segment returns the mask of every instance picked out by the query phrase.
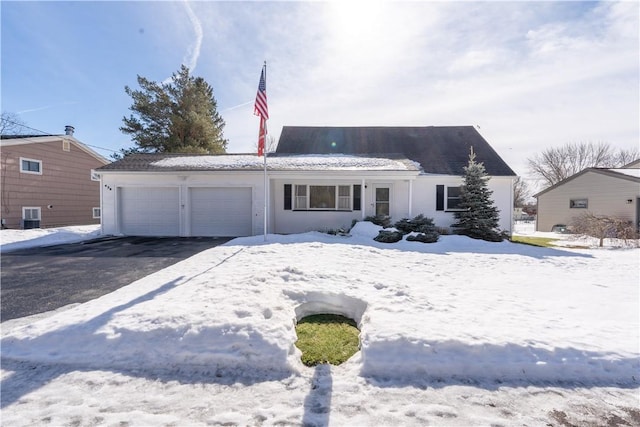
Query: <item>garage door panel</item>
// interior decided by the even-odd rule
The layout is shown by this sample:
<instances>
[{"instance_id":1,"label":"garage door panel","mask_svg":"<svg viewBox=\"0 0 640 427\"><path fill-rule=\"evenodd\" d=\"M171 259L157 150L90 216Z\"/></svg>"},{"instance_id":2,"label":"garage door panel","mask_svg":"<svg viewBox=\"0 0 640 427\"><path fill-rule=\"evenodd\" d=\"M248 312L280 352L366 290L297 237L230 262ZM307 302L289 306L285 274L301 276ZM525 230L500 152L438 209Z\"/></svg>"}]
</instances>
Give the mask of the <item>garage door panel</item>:
<instances>
[{"instance_id":1,"label":"garage door panel","mask_svg":"<svg viewBox=\"0 0 640 427\"><path fill-rule=\"evenodd\" d=\"M246 236L252 234L252 189L248 187L211 187L207 188L190 188L191 231L191 236Z\"/></svg>"},{"instance_id":2,"label":"garage door panel","mask_svg":"<svg viewBox=\"0 0 640 427\"><path fill-rule=\"evenodd\" d=\"M171 187L121 187L119 191L120 219L120 231L126 235L157 236L179 236L179 189Z\"/></svg>"}]
</instances>

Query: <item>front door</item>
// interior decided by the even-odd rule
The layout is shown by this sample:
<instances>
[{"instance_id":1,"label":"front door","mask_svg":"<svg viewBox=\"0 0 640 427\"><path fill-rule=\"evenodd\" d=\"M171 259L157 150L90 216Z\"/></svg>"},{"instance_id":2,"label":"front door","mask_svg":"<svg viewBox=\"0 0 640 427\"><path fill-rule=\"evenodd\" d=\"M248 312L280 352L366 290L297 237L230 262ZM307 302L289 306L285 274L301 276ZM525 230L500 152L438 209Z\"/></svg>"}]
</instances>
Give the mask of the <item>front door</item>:
<instances>
[{"instance_id":1,"label":"front door","mask_svg":"<svg viewBox=\"0 0 640 427\"><path fill-rule=\"evenodd\" d=\"M390 187L387 185L374 186L375 196L375 216L390 216Z\"/></svg>"}]
</instances>

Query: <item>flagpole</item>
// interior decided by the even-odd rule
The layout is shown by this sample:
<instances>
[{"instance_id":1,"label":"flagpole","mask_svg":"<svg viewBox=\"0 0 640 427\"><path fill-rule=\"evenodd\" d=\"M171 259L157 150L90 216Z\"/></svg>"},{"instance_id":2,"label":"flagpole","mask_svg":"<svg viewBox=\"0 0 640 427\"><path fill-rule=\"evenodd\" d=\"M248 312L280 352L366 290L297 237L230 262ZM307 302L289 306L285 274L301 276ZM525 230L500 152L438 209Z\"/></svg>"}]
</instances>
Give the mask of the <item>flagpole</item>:
<instances>
[{"instance_id":1,"label":"flagpole","mask_svg":"<svg viewBox=\"0 0 640 427\"><path fill-rule=\"evenodd\" d=\"M268 198L268 190L267 167L267 153L266 134L267 136L266 127L266 120L264 120L263 125L264 127L262 131L264 140L263 142L264 146L263 155L264 159L264 207L263 220L264 240L266 243L267 239L267 220ZM267 70L266 63L266 59L264 62L264 71L265 85L266 87Z\"/></svg>"}]
</instances>

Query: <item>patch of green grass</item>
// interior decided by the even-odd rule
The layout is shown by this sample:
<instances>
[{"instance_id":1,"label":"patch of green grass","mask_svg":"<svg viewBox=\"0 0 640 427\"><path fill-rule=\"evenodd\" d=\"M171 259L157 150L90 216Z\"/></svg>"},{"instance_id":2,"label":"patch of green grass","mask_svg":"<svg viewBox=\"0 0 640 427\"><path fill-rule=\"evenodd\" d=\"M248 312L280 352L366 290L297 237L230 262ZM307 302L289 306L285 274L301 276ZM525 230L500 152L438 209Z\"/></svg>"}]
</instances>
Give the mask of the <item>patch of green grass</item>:
<instances>
[{"instance_id":1,"label":"patch of green grass","mask_svg":"<svg viewBox=\"0 0 640 427\"><path fill-rule=\"evenodd\" d=\"M296 345L302 352L301 361L307 366L315 366L319 364L328 363L335 365L339 365L355 354L359 349L359 331L356 324L353 320L340 315L326 314L310 315L300 320L296 326L296 331L298 338Z\"/></svg>"},{"instance_id":2,"label":"patch of green grass","mask_svg":"<svg viewBox=\"0 0 640 427\"><path fill-rule=\"evenodd\" d=\"M543 247L554 247L553 242L560 239L554 238L539 237L521 236L512 236L511 241L515 243L519 243Z\"/></svg>"}]
</instances>

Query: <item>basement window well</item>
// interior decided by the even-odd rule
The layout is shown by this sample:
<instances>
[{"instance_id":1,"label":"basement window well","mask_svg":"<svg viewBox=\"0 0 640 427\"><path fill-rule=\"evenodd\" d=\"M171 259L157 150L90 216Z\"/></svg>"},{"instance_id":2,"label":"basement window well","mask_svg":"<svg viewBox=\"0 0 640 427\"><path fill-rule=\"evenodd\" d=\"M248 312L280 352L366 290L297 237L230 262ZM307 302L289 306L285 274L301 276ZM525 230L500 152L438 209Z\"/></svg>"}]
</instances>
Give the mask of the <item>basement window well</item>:
<instances>
[{"instance_id":1,"label":"basement window well","mask_svg":"<svg viewBox=\"0 0 640 427\"><path fill-rule=\"evenodd\" d=\"M366 305L363 301L350 297L338 295L327 295L318 293L309 296L309 300L296 308L296 333L298 338L295 345L302 351L301 359L304 365L313 366L324 364L341 365L360 350L360 332L359 327Z\"/></svg>"}]
</instances>

